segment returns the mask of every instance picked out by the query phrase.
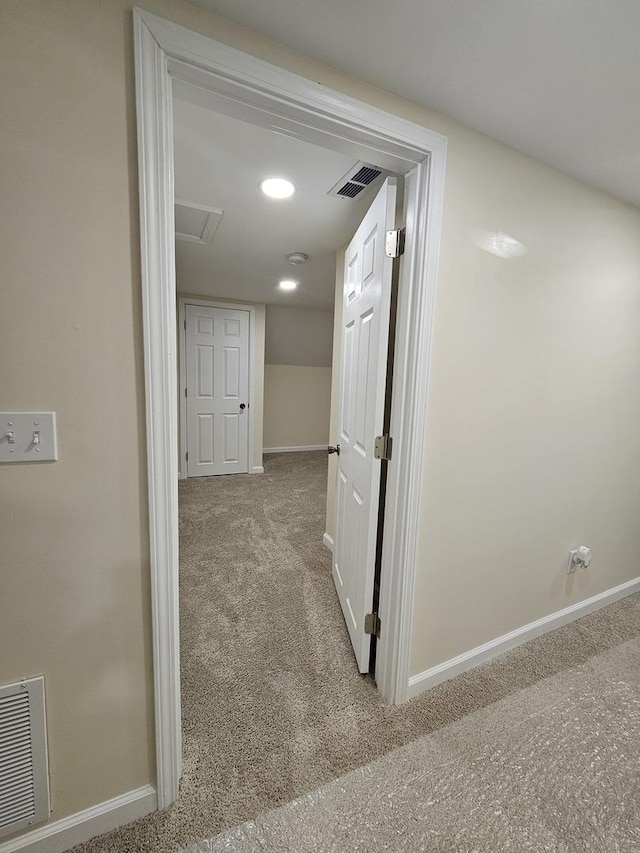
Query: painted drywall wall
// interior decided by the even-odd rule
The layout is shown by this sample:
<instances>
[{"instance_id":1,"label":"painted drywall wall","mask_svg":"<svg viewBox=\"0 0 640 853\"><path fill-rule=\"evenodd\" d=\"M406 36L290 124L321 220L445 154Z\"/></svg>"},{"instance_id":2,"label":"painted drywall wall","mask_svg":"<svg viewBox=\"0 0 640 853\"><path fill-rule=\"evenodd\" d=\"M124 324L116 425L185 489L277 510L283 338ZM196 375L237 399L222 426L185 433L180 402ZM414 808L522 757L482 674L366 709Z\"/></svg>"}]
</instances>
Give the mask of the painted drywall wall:
<instances>
[{"instance_id":1,"label":"painted drywall wall","mask_svg":"<svg viewBox=\"0 0 640 853\"><path fill-rule=\"evenodd\" d=\"M56 464L2 467L0 638L0 683L43 671L47 676L52 793L59 818L154 780L145 454L131 0L5 0L0 6L0 74L12 83L0 91L1 218L0 403L3 408L57 410L61 459ZM450 136L444 227L425 451L412 656L413 673L523 623L637 575L638 530L639 388L639 212L448 120L302 56L182 0L144 0L151 11L343 92ZM508 231L530 247L522 261L504 262L476 249L477 229ZM567 548L582 541L595 548L592 568L569 583L563 571Z\"/></svg>"},{"instance_id":2,"label":"painted drywall wall","mask_svg":"<svg viewBox=\"0 0 640 853\"><path fill-rule=\"evenodd\" d=\"M0 409L56 411L59 459L54 463L0 466L0 684L43 673L45 678L53 816L58 819L155 780L143 374L137 214L135 125L130 14L120 2L9 2L0 3L0 76L8 83L0 90L0 276Z\"/></svg>"},{"instance_id":3,"label":"painted drywall wall","mask_svg":"<svg viewBox=\"0 0 640 853\"><path fill-rule=\"evenodd\" d=\"M266 313L264 448L327 446L329 431L333 319L331 312L276 306L267 306Z\"/></svg>"},{"instance_id":4,"label":"painted drywall wall","mask_svg":"<svg viewBox=\"0 0 640 853\"><path fill-rule=\"evenodd\" d=\"M214 298L210 301L223 303L232 302L253 307L255 311L255 321L254 336L251 347L252 365L254 384L252 419L253 435L253 457L249 464L255 468L262 468L263 438L264 384L265 352L265 304L243 302L239 300L235 301L222 298ZM188 299L205 300L208 298L187 293L178 292L178 299ZM182 424L179 411L178 420L179 437L178 448L180 466L180 440ZM183 354L178 347L178 371L180 371L180 365ZM182 319L178 310L177 323L181 323ZM181 398L179 390L178 403L180 407Z\"/></svg>"},{"instance_id":5,"label":"painted drywall wall","mask_svg":"<svg viewBox=\"0 0 640 853\"><path fill-rule=\"evenodd\" d=\"M265 360L267 364L327 367L331 365L332 353L333 318L331 312L269 305L266 310L266 333Z\"/></svg>"},{"instance_id":6,"label":"painted drywall wall","mask_svg":"<svg viewBox=\"0 0 640 853\"><path fill-rule=\"evenodd\" d=\"M328 442L331 386L331 367L266 364L265 370L264 415L264 449L304 447L322 445L326 447Z\"/></svg>"},{"instance_id":7,"label":"painted drywall wall","mask_svg":"<svg viewBox=\"0 0 640 853\"><path fill-rule=\"evenodd\" d=\"M452 132L426 434L417 581L415 589L411 671L416 673L515 628L640 575L638 512L640 508L640 434L636 427L640 413L640 211L469 132ZM529 248L525 256L506 261L483 250L484 231L509 233ZM588 571L566 575L568 551L583 544L593 547L594 560Z\"/></svg>"}]
</instances>

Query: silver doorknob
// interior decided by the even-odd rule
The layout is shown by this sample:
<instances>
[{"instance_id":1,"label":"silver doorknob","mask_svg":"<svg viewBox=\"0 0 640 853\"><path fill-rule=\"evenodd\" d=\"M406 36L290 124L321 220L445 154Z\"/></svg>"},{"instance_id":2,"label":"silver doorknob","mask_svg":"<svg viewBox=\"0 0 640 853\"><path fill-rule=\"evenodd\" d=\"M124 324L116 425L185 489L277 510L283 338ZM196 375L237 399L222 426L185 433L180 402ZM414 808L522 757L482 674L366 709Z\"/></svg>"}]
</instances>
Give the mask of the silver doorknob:
<instances>
[{"instance_id":1,"label":"silver doorknob","mask_svg":"<svg viewBox=\"0 0 640 853\"><path fill-rule=\"evenodd\" d=\"M327 450L329 455L330 454L334 454L340 455L340 446L339 444L334 447L332 446L328 446Z\"/></svg>"}]
</instances>

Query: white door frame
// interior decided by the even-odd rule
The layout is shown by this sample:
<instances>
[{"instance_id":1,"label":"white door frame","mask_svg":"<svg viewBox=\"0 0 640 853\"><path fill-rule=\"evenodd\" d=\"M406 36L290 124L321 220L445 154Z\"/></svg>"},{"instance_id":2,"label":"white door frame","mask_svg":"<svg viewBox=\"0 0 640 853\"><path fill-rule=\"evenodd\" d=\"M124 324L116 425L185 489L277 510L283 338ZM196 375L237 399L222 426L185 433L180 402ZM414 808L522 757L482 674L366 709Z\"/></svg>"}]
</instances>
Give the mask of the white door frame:
<instances>
[{"instance_id":1,"label":"white door frame","mask_svg":"<svg viewBox=\"0 0 640 853\"><path fill-rule=\"evenodd\" d=\"M187 479L187 409L185 393L187 382L186 359L186 339L185 326L187 305L195 305L216 308L247 311L249 315L249 374L248 425L248 473L263 473L263 467L257 468L254 464L254 452L255 448L253 428L253 418L255 395L255 369L254 352L255 330L255 306L245 303L238 303L206 298L192 298L184 296L178 296L178 303L179 401L179 438L180 450L178 479Z\"/></svg>"},{"instance_id":2,"label":"white door frame","mask_svg":"<svg viewBox=\"0 0 640 853\"><path fill-rule=\"evenodd\" d=\"M194 82L214 103L217 99L226 109L253 110L256 116L294 128L307 139L347 147L350 154L357 145L370 156L373 148L377 163L408 175L407 248L401 267L392 409L393 458L388 475L380 607L383 633L378 645L376 678L381 695L394 704L406 699L409 675L409 650L426 410L428 372L442 216L446 153L446 137L136 8L134 22L141 237L141 253L147 440L158 808L165 809L176 799L181 767L180 693L179 686L177 460L176 291L175 287L172 89L177 85Z\"/></svg>"}]
</instances>

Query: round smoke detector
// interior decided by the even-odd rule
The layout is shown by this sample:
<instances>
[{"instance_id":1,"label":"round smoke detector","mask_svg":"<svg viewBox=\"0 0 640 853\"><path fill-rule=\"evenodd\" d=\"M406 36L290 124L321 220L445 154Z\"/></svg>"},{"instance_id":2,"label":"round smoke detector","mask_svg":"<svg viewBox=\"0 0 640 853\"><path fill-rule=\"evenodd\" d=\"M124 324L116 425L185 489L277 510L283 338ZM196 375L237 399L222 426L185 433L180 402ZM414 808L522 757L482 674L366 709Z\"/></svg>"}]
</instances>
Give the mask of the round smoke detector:
<instances>
[{"instance_id":1,"label":"round smoke detector","mask_svg":"<svg viewBox=\"0 0 640 853\"><path fill-rule=\"evenodd\" d=\"M291 264L296 265L300 265L306 263L309 257L308 255L302 252L293 252L287 255L287 259Z\"/></svg>"}]
</instances>

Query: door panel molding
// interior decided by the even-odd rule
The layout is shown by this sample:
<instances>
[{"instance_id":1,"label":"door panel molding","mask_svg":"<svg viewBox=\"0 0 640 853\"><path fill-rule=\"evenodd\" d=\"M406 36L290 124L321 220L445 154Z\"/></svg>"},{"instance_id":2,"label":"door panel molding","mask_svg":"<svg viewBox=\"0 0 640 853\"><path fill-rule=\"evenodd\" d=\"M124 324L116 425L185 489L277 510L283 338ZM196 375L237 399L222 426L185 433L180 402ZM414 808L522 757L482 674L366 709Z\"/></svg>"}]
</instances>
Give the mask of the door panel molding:
<instances>
[{"instance_id":1,"label":"door panel molding","mask_svg":"<svg viewBox=\"0 0 640 853\"><path fill-rule=\"evenodd\" d=\"M134 7L134 34L141 240L141 260L149 500L151 604L153 624L154 680L158 806L162 810L176 800L181 769L179 665L177 495L178 455L176 356L177 342L174 248L173 133L172 92L196 83L204 106L268 127L276 117L279 128L290 129L308 141L376 163L407 178L406 252L401 265L391 421L395 456L389 467L380 599L382 634L378 645L376 676L381 695L390 702L402 702L407 697L412 607L431 343L443 204L447 139L443 135Z\"/></svg>"}]
</instances>

